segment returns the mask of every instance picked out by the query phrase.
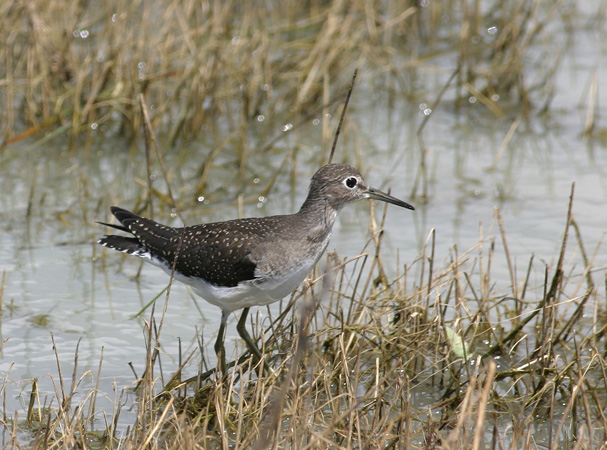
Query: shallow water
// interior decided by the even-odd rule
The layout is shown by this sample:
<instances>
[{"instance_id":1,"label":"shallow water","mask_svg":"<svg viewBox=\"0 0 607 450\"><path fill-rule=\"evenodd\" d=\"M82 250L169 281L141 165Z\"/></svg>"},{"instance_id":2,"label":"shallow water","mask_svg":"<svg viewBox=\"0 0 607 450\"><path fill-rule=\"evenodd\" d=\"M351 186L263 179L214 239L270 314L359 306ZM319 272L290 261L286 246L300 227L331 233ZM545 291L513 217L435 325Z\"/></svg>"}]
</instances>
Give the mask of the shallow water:
<instances>
[{"instance_id":1,"label":"shallow water","mask_svg":"<svg viewBox=\"0 0 607 450\"><path fill-rule=\"evenodd\" d=\"M432 228L436 230L436 260L447 260L454 244L461 252L478 243L480 223L484 233L500 242L494 209L500 208L518 281L524 278L531 254L542 263L535 266L533 285L542 285L544 264L555 265L564 228L571 185L575 183L574 216L581 230L587 252L592 254L607 230L607 147L605 139L583 140L587 88L594 68L598 71L600 117L599 127L605 128L604 106L607 102L606 50L594 33L580 31L558 72L550 114L523 121L500 160L492 163L515 117L496 119L479 103L470 103L457 113L447 98L433 113L423 133L428 152L429 180L427 202L410 197L421 153L414 132L424 116L421 107L391 94L370 95L363 75L352 100L350 121L355 122L361 141L362 171L370 184L416 205L415 213L389 206L384 249L385 265L396 274L396 258L404 265L415 259ZM79 375L90 369L96 375L103 348L98 407L111 411L115 386L119 393L135 380L129 362L138 374L143 373L145 352L144 319L132 317L166 287L167 277L157 268L145 266L136 280L140 262L109 253L104 264L100 260L101 249L93 243L105 230L92 221L111 219L107 206L116 202L129 209L143 188L133 179L146 177L142 155L132 156L120 139L95 131L92 152L73 158L67 148L67 143L57 139L37 147L12 148L1 157L0 268L6 271L0 331L4 343L1 354L0 373L8 378L7 412L22 411L29 394L28 382L37 377L43 397L55 398L53 381L57 382L58 372L51 337L52 332L65 377L71 376L77 344ZM220 311L200 300L197 307L185 287L175 284L172 291L162 331L163 366L167 377L178 365L178 338L182 339L182 354L197 350L195 335L201 331L206 343L214 340ZM320 126L311 125L296 136L305 150L299 159L301 170L294 192L280 179L263 204L245 206L245 215L292 213L304 199L309 177L318 165L313 149L320 143ZM365 202L345 208L337 222L329 249L336 249L341 257L358 255L368 238L369 206ZM227 169L219 169L210 176L209 184L221 191L210 203L197 206L200 216L188 216L189 224L237 217L237 207L224 205L235 197L224 181ZM491 274L499 289L507 290L511 282L504 255L499 244ZM257 162L260 182L247 187L247 196L260 190L270 173L262 173L264 164L277 168L280 157ZM355 161L354 153L340 153L353 146L354 137L343 136L336 160ZM201 144L181 149L196 160L207 152ZM601 247L594 262L598 270L607 268L607 252ZM237 343L233 319L227 333L230 347ZM133 420L124 410L120 421L126 428ZM215 360L211 346L204 347L211 366ZM90 205L79 202L85 191ZM27 210L30 197L33 207L28 217ZM265 308L253 312L265 316ZM447 77L437 76L437 84Z\"/></svg>"}]
</instances>

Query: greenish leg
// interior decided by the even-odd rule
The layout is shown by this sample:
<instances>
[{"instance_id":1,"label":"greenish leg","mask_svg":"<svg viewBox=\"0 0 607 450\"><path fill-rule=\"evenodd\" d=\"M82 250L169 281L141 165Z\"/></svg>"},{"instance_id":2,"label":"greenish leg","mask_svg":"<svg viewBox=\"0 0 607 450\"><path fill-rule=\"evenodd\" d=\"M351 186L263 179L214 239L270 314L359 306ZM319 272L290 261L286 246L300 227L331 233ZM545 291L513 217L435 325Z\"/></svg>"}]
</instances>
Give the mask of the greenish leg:
<instances>
[{"instance_id":1,"label":"greenish leg","mask_svg":"<svg viewBox=\"0 0 607 450\"><path fill-rule=\"evenodd\" d=\"M222 309L222 314L220 326L214 348L223 377L227 374L227 367L226 362L224 341L226 324L228 316L228 312Z\"/></svg>"},{"instance_id":2,"label":"greenish leg","mask_svg":"<svg viewBox=\"0 0 607 450\"><path fill-rule=\"evenodd\" d=\"M248 314L250 308L244 308L241 316L238 322L237 326L237 330L242 339L244 340L252 354L253 354L258 362L262 361L265 369L268 374L272 374L273 372L264 359L262 354L260 350L252 339L245 327Z\"/></svg>"}]
</instances>

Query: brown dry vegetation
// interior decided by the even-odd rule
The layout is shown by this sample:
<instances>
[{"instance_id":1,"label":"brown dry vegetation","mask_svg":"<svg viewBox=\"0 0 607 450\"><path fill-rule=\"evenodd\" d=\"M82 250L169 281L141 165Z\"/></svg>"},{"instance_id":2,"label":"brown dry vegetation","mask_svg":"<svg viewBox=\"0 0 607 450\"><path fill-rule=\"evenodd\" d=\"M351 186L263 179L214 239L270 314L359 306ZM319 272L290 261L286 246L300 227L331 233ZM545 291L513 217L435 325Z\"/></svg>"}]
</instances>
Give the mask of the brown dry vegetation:
<instances>
[{"instance_id":1,"label":"brown dry vegetation","mask_svg":"<svg viewBox=\"0 0 607 450\"><path fill-rule=\"evenodd\" d=\"M349 262L337 260L311 287L296 292L282 315L264 327L257 325L273 375L258 377L246 354L224 380L211 371L185 383L178 372L170 381L159 376L158 326L150 326L147 372L137 383L137 421L126 431L116 428L123 402L116 397L114 412L96 409L96 374L78 374L77 358L71 375L58 370L56 398L49 408L34 384L27 410L3 417L6 448L145 448L154 449L227 448L354 449L605 448L607 373L605 326L604 272L594 273L592 250L585 249L571 210L564 219L562 253L555 267L545 267L544 283L516 280L498 210L495 219L502 239L499 243L482 233L476 246L461 254L456 247L444 262L434 255L434 231L415 260L408 255L389 280L381 261L381 224L375 224L366 254ZM335 124L328 114L338 109L355 66L372 88L390 89L415 101L431 92L439 104L445 92L455 107L472 95L495 116L514 111L518 117L550 108L552 78L565 48L550 44L558 30L561 40L576 3L527 1L485 3L480 1L412 2L321 1L247 2L142 1L64 2L53 1L4 2L0 6L0 123L5 155L23 138L49 139L66 134L75 153L89 149L82 132L93 127L123 135L135 142L143 140L144 111L161 149L202 136L216 143L200 171L202 180L220 153L243 169L256 154L272 148L285 135L270 132L252 139L248 127L264 116L268 130L279 130L283 124L307 121L319 111L323 111L323 149L328 150ZM490 268L497 252L511 266L511 289L497 292ZM568 264L569 251L581 255L583 267ZM421 80L420 74L437 73L438 83ZM528 64L536 64L534 80L527 79ZM530 257L528 274L542 265ZM590 326L575 327L579 320L592 320ZM426 171L422 150L420 181Z\"/></svg>"},{"instance_id":2,"label":"brown dry vegetation","mask_svg":"<svg viewBox=\"0 0 607 450\"><path fill-rule=\"evenodd\" d=\"M456 101L473 95L496 115L502 114L494 95L501 97L501 104L516 105L517 109L528 110L535 91L537 108L549 105L549 83L564 47L535 44L533 55L528 51L539 39L550 40L567 25L575 6L561 1L549 6L536 1L498 2L494 5L476 1L427 2L427 7L419 7L417 2L292 2L176 2L172 0L125 2L107 0L94 5L83 2L4 2L0 7L0 39L2 43L1 128L5 144L19 138L21 132L38 133L47 130L75 135L84 127L106 125L133 138L141 133L142 116L137 96L144 94L148 105L154 105L150 120L166 146L211 132L225 137L234 132L243 158L248 152L245 125L259 115L293 123L304 120L315 110L326 108L341 98L343 87L358 65L366 78L379 87L391 86L396 91L415 99L431 87L418 78L425 73L450 73L457 67ZM531 82L526 79L527 64L546 66Z\"/></svg>"},{"instance_id":3,"label":"brown dry vegetation","mask_svg":"<svg viewBox=\"0 0 607 450\"><path fill-rule=\"evenodd\" d=\"M372 223L372 237L365 254L344 262L333 254L325 271L291 298L283 313L263 329L255 323L256 336L264 336L265 357L275 373L258 377L252 360L245 354L223 380L212 369L185 381L179 371L169 381L161 376L158 331L162 326L151 312L147 372L137 381L137 421L125 432L115 428L123 403L117 398L114 414L95 410L95 373L78 374L76 357L72 377L59 371L55 408L42 407L34 386L27 416L4 419L15 435L25 432L33 448L201 448L381 449L544 448L604 448L607 427L604 410L607 381L604 336L607 325L597 283L607 283L604 272L593 273L593 261L582 244L571 209L564 223L565 230L557 267L546 267L545 283L532 285L529 278L512 284L510 292L495 292L490 268L496 257L510 259L505 231L498 210L494 221L501 231L501 243L482 235L476 246L460 255L456 247L446 261L435 261L432 230L426 246L414 261L401 267L396 278L388 282L381 259L381 224ZM571 253L581 252L587 265L581 270L566 265ZM589 316L595 325L580 327L578 322ZM530 258L529 273L539 264ZM200 358L197 351L183 360Z\"/></svg>"}]
</instances>

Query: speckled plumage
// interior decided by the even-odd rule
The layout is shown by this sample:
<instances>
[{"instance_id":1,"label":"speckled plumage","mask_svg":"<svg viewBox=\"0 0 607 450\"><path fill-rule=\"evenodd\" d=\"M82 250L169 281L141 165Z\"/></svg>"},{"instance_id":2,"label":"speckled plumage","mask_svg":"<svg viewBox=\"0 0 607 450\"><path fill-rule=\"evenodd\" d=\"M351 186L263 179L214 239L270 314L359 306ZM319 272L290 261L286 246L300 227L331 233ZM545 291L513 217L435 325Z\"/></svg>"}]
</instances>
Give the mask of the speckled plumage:
<instances>
[{"instance_id":1,"label":"speckled plumage","mask_svg":"<svg viewBox=\"0 0 607 450\"><path fill-rule=\"evenodd\" d=\"M117 207L112 207L111 211L121 225L109 225L126 232L131 236L108 235L98 240L101 245L145 259L171 275L174 264L176 279L190 285L201 297L222 309L222 327L228 313L241 308L267 304L279 300L294 290L311 271L326 249L337 213L345 204L368 198L378 199L413 210L413 206L366 185L358 171L347 164L330 164L319 169L312 178L307 198L297 214L241 219L177 228L169 227Z\"/></svg>"},{"instance_id":2,"label":"speckled plumage","mask_svg":"<svg viewBox=\"0 0 607 450\"><path fill-rule=\"evenodd\" d=\"M303 242L300 237L305 235L305 221L297 215L277 216L243 219L177 228L168 227L120 208L112 207L112 212L127 231L135 237L111 235L103 237L99 242L103 245L147 260L170 274L175 263L175 278L189 285L204 299L229 312L249 306L266 304L281 299L297 287L313 267L326 248L331 234L331 228L325 229L323 233L310 233Z\"/></svg>"}]
</instances>

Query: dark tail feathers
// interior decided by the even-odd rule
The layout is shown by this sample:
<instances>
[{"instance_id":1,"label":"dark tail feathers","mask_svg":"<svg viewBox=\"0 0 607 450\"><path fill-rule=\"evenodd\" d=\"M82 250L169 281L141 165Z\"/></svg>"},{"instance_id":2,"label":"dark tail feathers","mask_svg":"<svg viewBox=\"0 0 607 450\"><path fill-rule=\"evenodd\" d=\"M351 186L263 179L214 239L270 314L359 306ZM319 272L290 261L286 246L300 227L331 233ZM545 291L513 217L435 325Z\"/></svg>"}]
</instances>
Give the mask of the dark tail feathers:
<instances>
[{"instance_id":1,"label":"dark tail feathers","mask_svg":"<svg viewBox=\"0 0 607 450\"><path fill-rule=\"evenodd\" d=\"M106 247L120 251L129 254L133 254L140 253L143 249L142 245L137 238L133 237L126 237L115 235L107 235L98 240L98 243Z\"/></svg>"}]
</instances>

